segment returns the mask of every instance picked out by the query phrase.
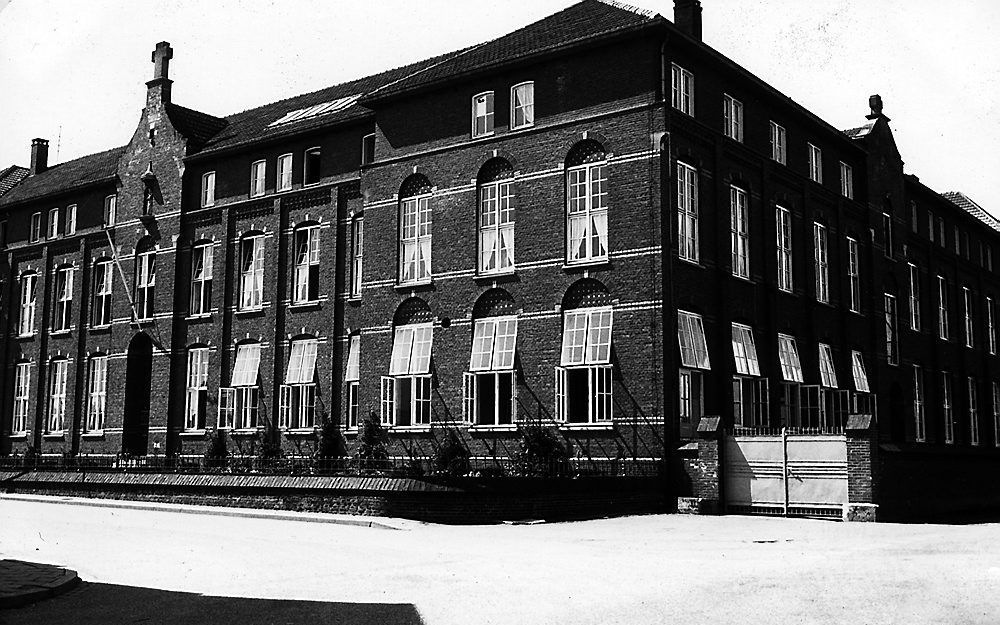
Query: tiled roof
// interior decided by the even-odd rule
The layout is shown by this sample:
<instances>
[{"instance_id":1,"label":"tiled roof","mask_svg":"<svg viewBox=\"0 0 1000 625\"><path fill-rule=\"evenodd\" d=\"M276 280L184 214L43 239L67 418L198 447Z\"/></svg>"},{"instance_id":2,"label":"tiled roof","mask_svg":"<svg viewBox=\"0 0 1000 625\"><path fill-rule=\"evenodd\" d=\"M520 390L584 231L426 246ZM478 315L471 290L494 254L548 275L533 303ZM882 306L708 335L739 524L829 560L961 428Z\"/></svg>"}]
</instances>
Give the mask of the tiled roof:
<instances>
[{"instance_id":1,"label":"tiled roof","mask_svg":"<svg viewBox=\"0 0 1000 625\"><path fill-rule=\"evenodd\" d=\"M189 139L198 146L202 145L219 132L227 125L227 121L207 114L172 103L167 103L166 108L167 114L176 130Z\"/></svg>"},{"instance_id":2,"label":"tiled roof","mask_svg":"<svg viewBox=\"0 0 1000 625\"><path fill-rule=\"evenodd\" d=\"M52 166L40 174L29 176L0 199L0 206L9 205L22 201L72 189L99 180L113 177L116 173L119 159L125 150L125 146L113 149Z\"/></svg>"},{"instance_id":3,"label":"tiled roof","mask_svg":"<svg viewBox=\"0 0 1000 625\"><path fill-rule=\"evenodd\" d=\"M496 39L448 56L440 61L403 79L381 87L369 95L369 99L374 100L444 80L448 78L503 64L523 57L617 32L629 30L663 20L661 16L617 2L597 0L584 0L559 12Z\"/></svg>"},{"instance_id":4,"label":"tiled roof","mask_svg":"<svg viewBox=\"0 0 1000 625\"><path fill-rule=\"evenodd\" d=\"M5 194L24 179L29 174L29 169L17 166L10 166L0 172L0 196Z\"/></svg>"},{"instance_id":5,"label":"tiled roof","mask_svg":"<svg viewBox=\"0 0 1000 625\"><path fill-rule=\"evenodd\" d=\"M940 194L948 200L960 208L964 210L995 230L1000 231L1000 220L994 217L974 201L963 193L953 191Z\"/></svg>"}]
</instances>

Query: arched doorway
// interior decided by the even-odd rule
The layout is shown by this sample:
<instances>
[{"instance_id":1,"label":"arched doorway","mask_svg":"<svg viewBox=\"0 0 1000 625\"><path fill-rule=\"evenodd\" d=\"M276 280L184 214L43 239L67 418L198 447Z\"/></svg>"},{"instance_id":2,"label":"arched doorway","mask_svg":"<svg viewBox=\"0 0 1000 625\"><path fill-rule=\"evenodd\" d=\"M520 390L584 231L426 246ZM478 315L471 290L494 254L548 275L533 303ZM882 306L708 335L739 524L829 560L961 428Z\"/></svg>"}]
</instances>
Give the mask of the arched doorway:
<instances>
[{"instance_id":1,"label":"arched doorway","mask_svg":"<svg viewBox=\"0 0 1000 625\"><path fill-rule=\"evenodd\" d=\"M138 333L130 342L127 354L123 424L122 453L138 456L146 455L148 442L152 359L153 345L149 337L144 333Z\"/></svg>"}]
</instances>

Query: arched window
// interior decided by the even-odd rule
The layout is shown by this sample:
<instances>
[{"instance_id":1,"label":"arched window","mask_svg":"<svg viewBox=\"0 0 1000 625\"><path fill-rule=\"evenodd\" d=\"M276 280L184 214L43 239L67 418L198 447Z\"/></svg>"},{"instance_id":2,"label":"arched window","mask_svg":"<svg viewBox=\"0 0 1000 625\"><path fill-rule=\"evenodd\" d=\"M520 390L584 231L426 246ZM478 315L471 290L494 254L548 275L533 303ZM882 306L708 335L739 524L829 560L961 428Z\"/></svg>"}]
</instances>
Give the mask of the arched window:
<instances>
[{"instance_id":1,"label":"arched window","mask_svg":"<svg viewBox=\"0 0 1000 625\"><path fill-rule=\"evenodd\" d=\"M64 358L55 358L50 363L49 411L46 432L62 432L65 428L68 372L68 360Z\"/></svg>"},{"instance_id":2,"label":"arched window","mask_svg":"<svg viewBox=\"0 0 1000 625\"><path fill-rule=\"evenodd\" d=\"M516 419L517 405L517 393L515 367L515 354L518 325L518 320L513 300L504 289L493 289L481 295L474 308L474 328L469 372L465 373L463 381L464 412L466 421L483 426L497 426L512 425Z\"/></svg>"},{"instance_id":3,"label":"arched window","mask_svg":"<svg viewBox=\"0 0 1000 625\"><path fill-rule=\"evenodd\" d=\"M57 268L55 272L54 298L53 321L52 328L53 332L69 331L71 326L73 290L73 278L74 270L72 266L65 265Z\"/></svg>"},{"instance_id":4,"label":"arched window","mask_svg":"<svg viewBox=\"0 0 1000 625\"><path fill-rule=\"evenodd\" d=\"M240 286L239 309L243 311L261 309L263 305L264 269L264 234L260 232L253 232L244 235L241 239L239 248L240 258Z\"/></svg>"},{"instance_id":5,"label":"arched window","mask_svg":"<svg viewBox=\"0 0 1000 625\"><path fill-rule=\"evenodd\" d=\"M112 294L114 274L112 259L102 258L94 262L92 321L92 327L105 327L110 325L112 321Z\"/></svg>"},{"instance_id":6,"label":"arched window","mask_svg":"<svg viewBox=\"0 0 1000 625\"><path fill-rule=\"evenodd\" d=\"M586 140L577 144L570 152L566 161L566 201L567 263L582 263L606 260L608 256L608 194L605 149L595 140Z\"/></svg>"},{"instance_id":7,"label":"arched window","mask_svg":"<svg viewBox=\"0 0 1000 625\"><path fill-rule=\"evenodd\" d=\"M208 375L209 367L209 348L204 345L192 345L187 348L187 367L185 412L184 429L190 431L204 429L207 406Z\"/></svg>"},{"instance_id":8,"label":"arched window","mask_svg":"<svg viewBox=\"0 0 1000 625\"><path fill-rule=\"evenodd\" d=\"M296 227L294 234L294 281L293 302L298 304L317 301L319 297L319 291L320 226L315 223L306 223Z\"/></svg>"},{"instance_id":9,"label":"arched window","mask_svg":"<svg viewBox=\"0 0 1000 625\"><path fill-rule=\"evenodd\" d=\"M13 434L23 433L27 431L30 397L31 362L26 360L20 360L15 366L14 399L12 430Z\"/></svg>"},{"instance_id":10,"label":"arched window","mask_svg":"<svg viewBox=\"0 0 1000 625\"><path fill-rule=\"evenodd\" d=\"M612 378L611 347L613 320L613 310L610 296L605 286L594 279L583 279L571 286L563 300L563 330L560 366L556 368L556 419L571 423L593 423L610 421L612 417Z\"/></svg>"},{"instance_id":11,"label":"arched window","mask_svg":"<svg viewBox=\"0 0 1000 625\"><path fill-rule=\"evenodd\" d=\"M284 382L280 387L279 400L279 427L293 430L315 427L316 381L316 365L318 349L318 341L314 336L304 335L291 340L288 362Z\"/></svg>"},{"instance_id":12,"label":"arched window","mask_svg":"<svg viewBox=\"0 0 1000 625\"><path fill-rule=\"evenodd\" d=\"M137 320L148 320L154 317L155 272L156 252L150 240L144 238L137 247L135 259L136 263L134 292L135 314Z\"/></svg>"},{"instance_id":13,"label":"arched window","mask_svg":"<svg viewBox=\"0 0 1000 625\"><path fill-rule=\"evenodd\" d=\"M20 336L33 335L35 330L35 319L37 276L36 272L26 272L21 274L19 281L19 292L20 298L18 331Z\"/></svg>"},{"instance_id":14,"label":"arched window","mask_svg":"<svg viewBox=\"0 0 1000 625\"><path fill-rule=\"evenodd\" d=\"M221 387L219 397L219 427L230 429L248 429L257 427L257 421L259 394L259 366L261 354L261 346L259 342L247 341L237 345L234 364L229 387Z\"/></svg>"},{"instance_id":15,"label":"arched window","mask_svg":"<svg viewBox=\"0 0 1000 625\"><path fill-rule=\"evenodd\" d=\"M400 191L400 212L399 279L400 283L410 283L431 280L431 257L432 215L430 203L432 188L427 178L419 174L413 174L405 180Z\"/></svg>"},{"instance_id":16,"label":"arched window","mask_svg":"<svg viewBox=\"0 0 1000 625\"><path fill-rule=\"evenodd\" d=\"M94 432L103 430L105 422L107 402L107 377L108 357L104 354L96 354L89 357L88 376L88 396L85 426L85 432Z\"/></svg>"},{"instance_id":17,"label":"arched window","mask_svg":"<svg viewBox=\"0 0 1000 625\"><path fill-rule=\"evenodd\" d=\"M191 316L209 315L211 311L213 271L213 245L211 241L198 241L192 248L192 268L189 312Z\"/></svg>"},{"instance_id":18,"label":"arched window","mask_svg":"<svg viewBox=\"0 0 1000 625\"><path fill-rule=\"evenodd\" d=\"M417 298L410 298L401 304L394 317L394 335L388 376L383 376L381 380L381 415L383 424L405 427L410 426L428 426L431 420L431 360L433 340L433 318L427 303Z\"/></svg>"},{"instance_id":19,"label":"arched window","mask_svg":"<svg viewBox=\"0 0 1000 625\"><path fill-rule=\"evenodd\" d=\"M478 177L479 199L479 234L478 238L479 258L479 272L483 274L504 272L512 270L514 265L514 199L512 179L513 171L509 162L501 158L494 158L487 162L480 171Z\"/></svg>"}]
</instances>

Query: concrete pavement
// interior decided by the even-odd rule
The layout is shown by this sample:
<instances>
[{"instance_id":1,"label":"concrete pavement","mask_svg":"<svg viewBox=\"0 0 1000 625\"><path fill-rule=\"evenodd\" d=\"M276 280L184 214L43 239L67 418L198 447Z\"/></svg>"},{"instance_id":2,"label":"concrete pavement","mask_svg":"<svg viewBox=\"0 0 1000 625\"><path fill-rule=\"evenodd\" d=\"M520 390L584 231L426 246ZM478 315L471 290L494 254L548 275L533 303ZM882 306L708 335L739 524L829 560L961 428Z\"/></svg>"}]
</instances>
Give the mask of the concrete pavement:
<instances>
[{"instance_id":1,"label":"concrete pavement","mask_svg":"<svg viewBox=\"0 0 1000 625\"><path fill-rule=\"evenodd\" d=\"M66 592L78 584L80 580L75 571L56 566L10 559L0 560L0 610L18 607L39 601Z\"/></svg>"}]
</instances>

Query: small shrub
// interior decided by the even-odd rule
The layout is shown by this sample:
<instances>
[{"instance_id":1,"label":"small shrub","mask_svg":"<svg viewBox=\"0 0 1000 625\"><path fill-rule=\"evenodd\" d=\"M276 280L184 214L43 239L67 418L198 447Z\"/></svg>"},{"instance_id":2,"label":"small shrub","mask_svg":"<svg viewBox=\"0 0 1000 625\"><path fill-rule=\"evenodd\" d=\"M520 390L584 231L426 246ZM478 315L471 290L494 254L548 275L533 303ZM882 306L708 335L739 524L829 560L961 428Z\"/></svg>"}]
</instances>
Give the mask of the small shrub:
<instances>
[{"instance_id":1,"label":"small shrub","mask_svg":"<svg viewBox=\"0 0 1000 625\"><path fill-rule=\"evenodd\" d=\"M470 466L469 459L470 455L469 451L455 432L450 430L448 438L441 442L435 451L433 463L435 473L456 477L465 475L469 472Z\"/></svg>"},{"instance_id":2,"label":"small shrub","mask_svg":"<svg viewBox=\"0 0 1000 625\"><path fill-rule=\"evenodd\" d=\"M229 454L228 450L226 432L223 430L211 430L205 433L207 442L204 457L207 465L211 467L220 467L225 466L227 458Z\"/></svg>"},{"instance_id":3,"label":"small shrub","mask_svg":"<svg viewBox=\"0 0 1000 625\"><path fill-rule=\"evenodd\" d=\"M359 467L365 469L378 468L388 460L388 453L386 445L386 433L375 413L371 412L367 418L362 421L359 435L356 455L359 462Z\"/></svg>"},{"instance_id":4,"label":"small shrub","mask_svg":"<svg viewBox=\"0 0 1000 625\"><path fill-rule=\"evenodd\" d=\"M339 427L333 421L324 421L319 433L318 447L314 457L324 459L341 458L346 455L346 444Z\"/></svg>"},{"instance_id":5,"label":"small shrub","mask_svg":"<svg viewBox=\"0 0 1000 625\"><path fill-rule=\"evenodd\" d=\"M256 451L257 458L263 460L273 460L281 458L283 454L277 433L268 428L259 432L257 440Z\"/></svg>"},{"instance_id":6,"label":"small shrub","mask_svg":"<svg viewBox=\"0 0 1000 625\"><path fill-rule=\"evenodd\" d=\"M518 474L528 476L548 476L561 474L564 470L568 455L567 449L558 434L554 429L535 426L529 426L521 431L522 437L519 450L515 455L515 469Z\"/></svg>"}]
</instances>

